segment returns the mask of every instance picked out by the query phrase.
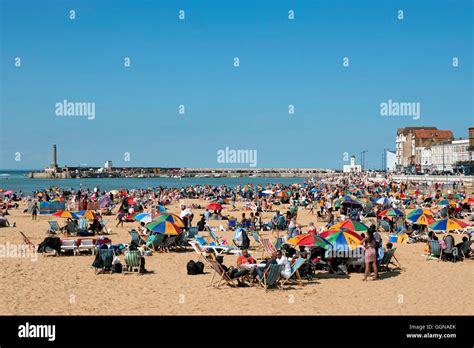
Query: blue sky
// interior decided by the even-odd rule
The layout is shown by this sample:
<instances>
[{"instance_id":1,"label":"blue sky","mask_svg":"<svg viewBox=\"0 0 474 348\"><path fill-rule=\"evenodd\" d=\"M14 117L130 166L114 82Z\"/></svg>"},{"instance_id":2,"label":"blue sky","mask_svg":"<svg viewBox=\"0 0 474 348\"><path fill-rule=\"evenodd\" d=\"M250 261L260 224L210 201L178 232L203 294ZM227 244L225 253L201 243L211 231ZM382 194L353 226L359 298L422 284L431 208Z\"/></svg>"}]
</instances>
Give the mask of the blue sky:
<instances>
[{"instance_id":1,"label":"blue sky","mask_svg":"<svg viewBox=\"0 0 474 348\"><path fill-rule=\"evenodd\" d=\"M249 165L217 164L217 151L224 148L258 150L258 167L342 167L344 152L357 155L367 149L366 165L380 169L382 149L395 147L396 128L407 126L432 126L453 131L456 137L467 137L467 127L474 125L473 88L473 2L469 0L391 1L286 0L88 1L1 0L1 65L0 169L42 168L50 163L52 143L58 144L59 165L101 165L108 159L118 166L244 167ZM64 100L95 102L96 114L94 121L83 117L59 117L55 115L55 104ZM380 103L390 100L403 102L420 102L421 118L380 116ZM123 57L131 57L131 67L123 67ZM178 20L178 10L185 10L186 20ZM240 68L233 67L233 57L240 57ZM452 57L459 57L459 67L452 68ZM69 10L76 10L76 20L69 20ZM288 20L288 10L295 10L295 20ZM397 10L404 10L404 20L397 20ZM295 115L288 115L289 104L295 105ZM350 58L350 67L343 67L343 57ZM179 104L185 105L186 114L178 114ZM21 57L22 67L15 67L15 57ZM15 161L16 152L21 153L21 161ZM125 152L130 153L130 162L125 161Z\"/></svg>"}]
</instances>

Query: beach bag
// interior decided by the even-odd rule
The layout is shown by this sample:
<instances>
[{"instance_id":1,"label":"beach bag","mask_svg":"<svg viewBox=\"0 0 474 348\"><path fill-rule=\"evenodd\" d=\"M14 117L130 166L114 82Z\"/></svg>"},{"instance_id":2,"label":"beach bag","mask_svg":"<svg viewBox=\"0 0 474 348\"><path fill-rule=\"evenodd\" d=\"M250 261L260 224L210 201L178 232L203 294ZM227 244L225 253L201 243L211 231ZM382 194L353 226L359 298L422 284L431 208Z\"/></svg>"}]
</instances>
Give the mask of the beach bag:
<instances>
[{"instance_id":1,"label":"beach bag","mask_svg":"<svg viewBox=\"0 0 474 348\"><path fill-rule=\"evenodd\" d=\"M195 261L191 260L187 262L187 274L190 275L194 275L198 274L199 270L197 265Z\"/></svg>"},{"instance_id":2,"label":"beach bag","mask_svg":"<svg viewBox=\"0 0 474 348\"><path fill-rule=\"evenodd\" d=\"M195 264L197 268L198 273L196 274L204 274L204 263L199 261L195 263Z\"/></svg>"},{"instance_id":3,"label":"beach bag","mask_svg":"<svg viewBox=\"0 0 474 348\"><path fill-rule=\"evenodd\" d=\"M116 273L122 273L123 269L123 265L119 262L118 262L113 265L113 271Z\"/></svg>"}]
</instances>

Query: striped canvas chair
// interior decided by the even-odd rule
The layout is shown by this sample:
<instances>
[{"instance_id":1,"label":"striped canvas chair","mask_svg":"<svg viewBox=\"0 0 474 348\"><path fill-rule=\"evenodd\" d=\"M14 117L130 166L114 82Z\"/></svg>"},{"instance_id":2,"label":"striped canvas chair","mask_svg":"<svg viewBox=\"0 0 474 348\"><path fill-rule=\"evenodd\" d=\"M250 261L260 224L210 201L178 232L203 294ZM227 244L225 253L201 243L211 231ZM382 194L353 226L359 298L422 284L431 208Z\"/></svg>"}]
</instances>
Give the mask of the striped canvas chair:
<instances>
[{"instance_id":1,"label":"striped canvas chair","mask_svg":"<svg viewBox=\"0 0 474 348\"><path fill-rule=\"evenodd\" d=\"M280 237L275 241L275 245L274 246L276 250L280 250L284 243L283 238Z\"/></svg>"},{"instance_id":2,"label":"striped canvas chair","mask_svg":"<svg viewBox=\"0 0 474 348\"><path fill-rule=\"evenodd\" d=\"M213 271L213 276L211 280L210 286L214 287L219 288L221 285L226 284L231 287L236 287L235 280L231 279L229 275L224 272L224 270L217 261L211 260L209 260L209 264L211 267Z\"/></svg>"},{"instance_id":3,"label":"striped canvas chair","mask_svg":"<svg viewBox=\"0 0 474 348\"><path fill-rule=\"evenodd\" d=\"M112 249L98 249L98 254L102 261L102 268L96 268L95 270L96 274L101 273L107 271L111 273L112 273L112 266L114 254L114 250Z\"/></svg>"},{"instance_id":4,"label":"striped canvas chair","mask_svg":"<svg viewBox=\"0 0 474 348\"><path fill-rule=\"evenodd\" d=\"M268 238L261 238L260 241L262 248L262 253L261 258L263 258L265 254L268 254L270 257L276 250L274 246L270 241Z\"/></svg>"},{"instance_id":5,"label":"striped canvas chair","mask_svg":"<svg viewBox=\"0 0 474 348\"><path fill-rule=\"evenodd\" d=\"M299 273L299 270L301 267L306 261L306 259L299 257L294 263L291 267L291 274L289 278L287 279L283 278L282 282L281 283L282 286L288 282L294 280L292 279L296 278L296 281L299 285L303 285L303 283Z\"/></svg>"},{"instance_id":6,"label":"striped canvas chair","mask_svg":"<svg viewBox=\"0 0 474 348\"><path fill-rule=\"evenodd\" d=\"M126 251L124 255L125 267L124 271L133 272L136 267L137 271L138 272L139 272L140 264L140 252L135 250L133 251Z\"/></svg>"},{"instance_id":7,"label":"striped canvas chair","mask_svg":"<svg viewBox=\"0 0 474 348\"><path fill-rule=\"evenodd\" d=\"M440 260L441 260L442 252L442 250L438 240L431 240L428 242L429 246L429 255L427 256L427 260L435 259Z\"/></svg>"},{"instance_id":8,"label":"striped canvas chair","mask_svg":"<svg viewBox=\"0 0 474 348\"><path fill-rule=\"evenodd\" d=\"M277 285L281 290L281 284L280 286L279 282L281 278L281 273L283 269L283 265L271 264L265 271L262 277L262 278L257 277L257 281L258 280L260 285L267 291L270 286Z\"/></svg>"}]
</instances>

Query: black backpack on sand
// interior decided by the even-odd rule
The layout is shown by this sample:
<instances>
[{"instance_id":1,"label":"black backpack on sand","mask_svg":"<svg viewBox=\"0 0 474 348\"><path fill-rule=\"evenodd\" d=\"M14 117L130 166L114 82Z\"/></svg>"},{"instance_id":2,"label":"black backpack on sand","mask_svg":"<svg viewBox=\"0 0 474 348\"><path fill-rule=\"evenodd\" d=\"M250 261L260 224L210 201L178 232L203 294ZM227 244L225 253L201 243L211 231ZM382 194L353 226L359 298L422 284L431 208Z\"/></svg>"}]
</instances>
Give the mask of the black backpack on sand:
<instances>
[{"instance_id":1,"label":"black backpack on sand","mask_svg":"<svg viewBox=\"0 0 474 348\"><path fill-rule=\"evenodd\" d=\"M192 275L203 274L204 264L201 262L196 262L192 260L190 260L187 264L187 273L188 275Z\"/></svg>"}]
</instances>

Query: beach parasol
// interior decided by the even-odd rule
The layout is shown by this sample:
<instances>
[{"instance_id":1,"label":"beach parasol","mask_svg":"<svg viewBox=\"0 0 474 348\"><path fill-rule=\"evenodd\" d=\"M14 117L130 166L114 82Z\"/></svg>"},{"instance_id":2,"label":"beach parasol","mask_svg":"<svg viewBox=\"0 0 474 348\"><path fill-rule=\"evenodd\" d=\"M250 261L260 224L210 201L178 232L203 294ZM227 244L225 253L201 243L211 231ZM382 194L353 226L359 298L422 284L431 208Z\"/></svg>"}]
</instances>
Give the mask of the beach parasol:
<instances>
[{"instance_id":1,"label":"beach parasol","mask_svg":"<svg viewBox=\"0 0 474 348\"><path fill-rule=\"evenodd\" d=\"M55 213L54 212L53 216L65 218L77 219L79 218L75 213L68 211L59 211Z\"/></svg>"},{"instance_id":2,"label":"beach parasol","mask_svg":"<svg viewBox=\"0 0 474 348\"><path fill-rule=\"evenodd\" d=\"M160 215L155 213L145 212L147 213L140 213L133 216L133 220L134 219L141 222L148 223L152 222L154 218L155 218Z\"/></svg>"},{"instance_id":3,"label":"beach parasol","mask_svg":"<svg viewBox=\"0 0 474 348\"><path fill-rule=\"evenodd\" d=\"M430 225L434 223L435 221L435 219L430 215L429 215L422 213L418 213L414 214L410 213L409 216L407 216L406 220L411 222L415 224L422 225Z\"/></svg>"},{"instance_id":4,"label":"beach parasol","mask_svg":"<svg viewBox=\"0 0 474 348\"><path fill-rule=\"evenodd\" d=\"M329 226L329 230L340 230L341 228L350 230L351 231L361 232L368 231L369 227L363 223L351 220L346 220L335 224L330 227Z\"/></svg>"},{"instance_id":5,"label":"beach parasol","mask_svg":"<svg viewBox=\"0 0 474 348\"><path fill-rule=\"evenodd\" d=\"M375 202L375 204L381 205L385 206L383 205L387 205L391 202L390 201L389 199L385 197L380 197L382 198L378 198Z\"/></svg>"},{"instance_id":6,"label":"beach parasol","mask_svg":"<svg viewBox=\"0 0 474 348\"><path fill-rule=\"evenodd\" d=\"M298 246L319 246L325 248L326 248L332 244L329 241L322 237L315 234L302 234L295 237L291 238L286 241L287 244Z\"/></svg>"},{"instance_id":7,"label":"beach parasol","mask_svg":"<svg viewBox=\"0 0 474 348\"><path fill-rule=\"evenodd\" d=\"M470 204L474 204L474 197L467 197L461 202L465 204L467 203Z\"/></svg>"},{"instance_id":8,"label":"beach parasol","mask_svg":"<svg viewBox=\"0 0 474 348\"><path fill-rule=\"evenodd\" d=\"M451 200L445 199L444 199L440 201L435 205L441 206L456 205L456 202L455 202Z\"/></svg>"},{"instance_id":9,"label":"beach parasol","mask_svg":"<svg viewBox=\"0 0 474 348\"><path fill-rule=\"evenodd\" d=\"M183 221L178 215L169 213L166 213L162 214L158 214L158 215L154 217L153 222L158 222L167 221L172 223L181 228L185 227L185 225Z\"/></svg>"},{"instance_id":10,"label":"beach parasol","mask_svg":"<svg viewBox=\"0 0 474 348\"><path fill-rule=\"evenodd\" d=\"M470 225L459 220L446 218L446 219L439 220L430 225L429 226L430 229L436 231L451 231L465 228L470 226Z\"/></svg>"},{"instance_id":11,"label":"beach parasol","mask_svg":"<svg viewBox=\"0 0 474 348\"><path fill-rule=\"evenodd\" d=\"M431 210L424 208L419 208L412 211L408 214L407 213L407 217L410 217L414 215L418 215L423 214L431 216L435 215L434 214Z\"/></svg>"},{"instance_id":12,"label":"beach parasol","mask_svg":"<svg viewBox=\"0 0 474 348\"><path fill-rule=\"evenodd\" d=\"M84 210L74 213L78 216L81 216L87 219L92 220L98 220L99 217L97 215L94 211L90 210Z\"/></svg>"},{"instance_id":13,"label":"beach parasol","mask_svg":"<svg viewBox=\"0 0 474 348\"><path fill-rule=\"evenodd\" d=\"M212 203L208 205L207 204L207 208L211 210L221 210L223 209L221 204L217 203Z\"/></svg>"},{"instance_id":14,"label":"beach parasol","mask_svg":"<svg viewBox=\"0 0 474 348\"><path fill-rule=\"evenodd\" d=\"M446 193L443 197L446 199L451 199L449 200L456 199L462 198L460 194Z\"/></svg>"},{"instance_id":15,"label":"beach parasol","mask_svg":"<svg viewBox=\"0 0 474 348\"><path fill-rule=\"evenodd\" d=\"M4 195L7 196L13 194L13 191L12 190L8 190L4 192Z\"/></svg>"},{"instance_id":16,"label":"beach parasol","mask_svg":"<svg viewBox=\"0 0 474 348\"><path fill-rule=\"evenodd\" d=\"M146 228L155 233L158 233L168 235L178 235L182 233L182 230L176 225L168 221L160 221L156 222L152 222L146 225Z\"/></svg>"},{"instance_id":17,"label":"beach parasol","mask_svg":"<svg viewBox=\"0 0 474 348\"><path fill-rule=\"evenodd\" d=\"M396 216L403 216L404 214L402 211L394 208L389 208L379 213L379 216L395 217Z\"/></svg>"},{"instance_id":18,"label":"beach parasol","mask_svg":"<svg viewBox=\"0 0 474 348\"><path fill-rule=\"evenodd\" d=\"M347 248L352 249L360 245L363 239L360 235L353 231L348 230L343 228L339 230L326 230L319 235L324 238L331 243L334 249L339 249L343 248L343 249Z\"/></svg>"}]
</instances>

